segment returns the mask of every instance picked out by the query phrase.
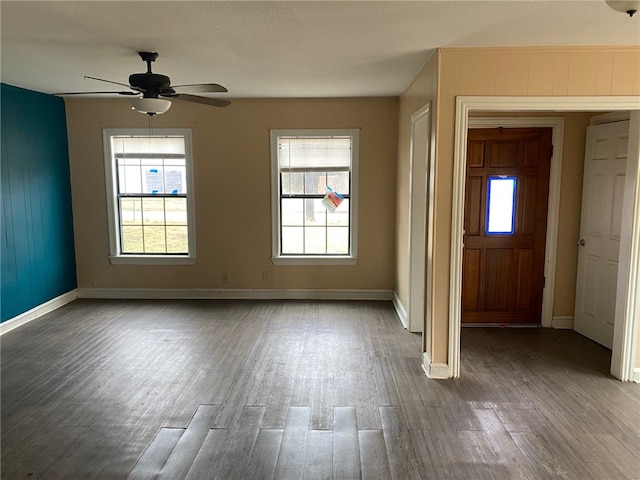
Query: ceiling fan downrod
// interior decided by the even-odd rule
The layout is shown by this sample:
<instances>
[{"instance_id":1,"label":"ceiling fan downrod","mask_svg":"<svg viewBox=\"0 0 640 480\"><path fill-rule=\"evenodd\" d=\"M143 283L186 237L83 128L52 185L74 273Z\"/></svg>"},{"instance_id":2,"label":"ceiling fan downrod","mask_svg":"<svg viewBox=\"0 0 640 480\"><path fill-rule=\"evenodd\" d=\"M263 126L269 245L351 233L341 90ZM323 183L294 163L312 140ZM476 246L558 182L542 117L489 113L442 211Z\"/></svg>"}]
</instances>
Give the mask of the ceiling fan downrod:
<instances>
[{"instance_id":1,"label":"ceiling fan downrod","mask_svg":"<svg viewBox=\"0 0 640 480\"><path fill-rule=\"evenodd\" d=\"M138 52L138 53L142 60L143 61L147 64L147 73L152 73L151 70L151 63L152 63L156 60L158 56L158 52Z\"/></svg>"}]
</instances>

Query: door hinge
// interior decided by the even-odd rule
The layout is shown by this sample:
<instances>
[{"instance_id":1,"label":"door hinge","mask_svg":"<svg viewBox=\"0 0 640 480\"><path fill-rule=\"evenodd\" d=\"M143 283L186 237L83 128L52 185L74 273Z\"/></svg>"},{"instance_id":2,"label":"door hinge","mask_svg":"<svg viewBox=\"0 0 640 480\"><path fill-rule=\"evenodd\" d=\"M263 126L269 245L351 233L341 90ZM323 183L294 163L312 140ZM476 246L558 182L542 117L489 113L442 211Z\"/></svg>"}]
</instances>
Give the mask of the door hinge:
<instances>
[{"instance_id":1,"label":"door hinge","mask_svg":"<svg viewBox=\"0 0 640 480\"><path fill-rule=\"evenodd\" d=\"M554 144L550 145L550 157L553 157L554 151L554 145L552 145Z\"/></svg>"},{"instance_id":2,"label":"door hinge","mask_svg":"<svg viewBox=\"0 0 640 480\"><path fill-rule=\"evenodd\" d=\"M547 287L546 286L546 276L544 276L543 279L543 288Z\"/></svg>"}]
</instances>

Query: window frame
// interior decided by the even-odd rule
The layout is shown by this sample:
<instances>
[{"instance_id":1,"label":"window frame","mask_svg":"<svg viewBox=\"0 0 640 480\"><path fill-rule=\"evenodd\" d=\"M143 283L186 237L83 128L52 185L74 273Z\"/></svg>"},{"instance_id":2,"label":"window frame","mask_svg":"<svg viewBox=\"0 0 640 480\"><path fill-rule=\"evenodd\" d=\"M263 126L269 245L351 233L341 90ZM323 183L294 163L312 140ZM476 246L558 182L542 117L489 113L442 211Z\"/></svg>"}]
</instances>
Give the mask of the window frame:
<instances>
[{"instance_id":1,"label":"window frame","mask_svg":"<svg viewBox=\"0 0 640 480\"><path fill-rule=\"evenodd\" d=\"M112 137L123 136L149 136L149 129L103 129L103 142L105 169L105 178L107 201L107 215L109 239L109 261L115 265L182 265L195 263L196 256L195 233L195 216L192 155L191 130L187 129L171 128L167 129L153 129L150 136L183 136L185 146L186 192L187 214L188 254L134 254L122 253L121 248L120 226L117 185L117 171L112 150Z\"/></svg>"},{"instance_id":2,"label":"window frame","mask_svg":"<svg viewBox=\"0 0 640 480\"><path fill-rule=\"evenodd\" d=\"M271 259L274 265L355 265L357 261L358 178L359 140L360 129L270 129L271 171L271 197L272 239L272 254ZM281 212L280 205L281 181L278 153L278 139L285 136L306 137L317 137L346 136L351 137L351 160L350 171L349 208L349 253L342 255L320 254L281 254Z\"/></svg>"}]
</instances>

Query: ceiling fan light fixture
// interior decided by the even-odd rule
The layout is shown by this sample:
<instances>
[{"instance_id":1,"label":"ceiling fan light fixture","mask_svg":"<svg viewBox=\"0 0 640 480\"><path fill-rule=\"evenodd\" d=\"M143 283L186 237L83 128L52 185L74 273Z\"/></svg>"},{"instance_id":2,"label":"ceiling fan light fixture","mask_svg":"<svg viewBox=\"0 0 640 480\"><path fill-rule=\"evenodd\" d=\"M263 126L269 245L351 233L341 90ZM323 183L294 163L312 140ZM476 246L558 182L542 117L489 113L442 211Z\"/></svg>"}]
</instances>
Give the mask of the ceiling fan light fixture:
<instances>
[{"instance_id":1,"label":"ceiling fan light fixture","mask_svg":"<svg viewBox=\"0 0 640 480\"><path fill-rule=\"evenodd\" d=\"M133 109L141 113L151 116L160 114L164 113L170 109L171 105L171 101L166 99L154 98L150 98L140 97L131 99L132 110Z\"/></svg>"},{"instance_id":2,"label":"ceiling fan light fixture","mask_svg":"<svg viewBox=\"0 0 640 480\"><path fill-rule=\"evenodd\" d=\"M627 14L631 17L640 10L640 0L605 0L609 7L617 11L622 12Z\"/></svg>"}]
</instances>

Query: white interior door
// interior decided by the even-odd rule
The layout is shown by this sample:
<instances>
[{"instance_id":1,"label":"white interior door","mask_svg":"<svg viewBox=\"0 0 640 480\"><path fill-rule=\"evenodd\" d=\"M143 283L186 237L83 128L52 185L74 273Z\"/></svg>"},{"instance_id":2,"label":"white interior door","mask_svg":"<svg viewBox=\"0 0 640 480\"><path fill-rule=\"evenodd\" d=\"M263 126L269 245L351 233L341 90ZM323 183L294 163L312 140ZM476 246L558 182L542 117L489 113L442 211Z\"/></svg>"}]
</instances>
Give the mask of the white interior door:
<instances>
[{"instance_id":1,"label":"white interior door","mask_svg":"<svg viewBox=\"0 0 640 480\"><path fill-rule=\"evenodd\" d=\"M591 126L587 130L581 216L574 329L580 333L608 348L612 348L613 339L622 217L628 144L629 121Z\"/></svg>"},{"instance_id":2,"label":"white interior door","mask_svg":"<svg viewBox=\"0 0 640 480\"><path fill-rule=\"evenodd\" d=\"M423 331L425 320L425 303L426 241L427 230L426 226L427 212L427 181L429 157L429 109L428 105L415 113L412 118L410 173L410 200L409 265L409 287L408 330L415 333Z\"/></svg>"}]
</instances>

